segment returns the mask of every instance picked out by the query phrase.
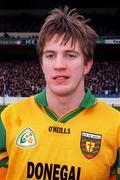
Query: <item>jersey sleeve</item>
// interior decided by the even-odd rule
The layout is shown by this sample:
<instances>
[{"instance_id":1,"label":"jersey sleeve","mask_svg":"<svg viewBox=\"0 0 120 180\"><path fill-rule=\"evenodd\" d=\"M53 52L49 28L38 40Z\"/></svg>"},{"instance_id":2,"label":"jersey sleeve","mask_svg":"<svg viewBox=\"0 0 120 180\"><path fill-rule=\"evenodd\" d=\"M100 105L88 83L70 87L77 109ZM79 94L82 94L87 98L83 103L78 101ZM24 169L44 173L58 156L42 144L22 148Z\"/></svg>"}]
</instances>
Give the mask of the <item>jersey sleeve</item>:
<instances>
[{"instance_id":1,"label":"jersey sleeve","mask_svg":"<svg viewBox=\"0 0 120 180\"><path fill-rule=\"evenodd\" d=\"M110 178L111 176L110 180L120 180L120 114L117 110L117 115L119 116L116 117L117 121L116 136L116 147L115 148L117 152L116 155L116 159L112 167L111 166L110 176L111 174Z\"/></svg>"},{"instance_id":2,"label":"jersey sleeve","mask_svg":"<svg viewBox=\"0 0 120 180\"><path fill-rule=\"evenodd\" d=\"M8 155L6 149L6 131L4 126L3 123L2 119L0 117L0 180L5 180L6 178L7 171L8 165Z\"/></svg>"}]
</instances>

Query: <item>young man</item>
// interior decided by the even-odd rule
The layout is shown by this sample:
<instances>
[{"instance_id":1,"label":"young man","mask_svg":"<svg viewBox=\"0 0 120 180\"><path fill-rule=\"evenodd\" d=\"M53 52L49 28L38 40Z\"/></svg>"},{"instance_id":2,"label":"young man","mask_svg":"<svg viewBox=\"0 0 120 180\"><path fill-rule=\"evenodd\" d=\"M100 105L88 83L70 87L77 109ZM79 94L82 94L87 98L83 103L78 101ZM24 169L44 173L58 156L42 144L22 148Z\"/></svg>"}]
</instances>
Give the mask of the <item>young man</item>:
<instances>
[{"instance_id":1,"label":"young man","mask_svg":"<svg viewBox=\"0 0 120 180\"><path fill-rule=\"evenodd\" d=\"M40 61L46 80L46 89L42 92L36 95L10 105L1 113L0 130L0 179L13 180L39 179L44 180L101 180L120 179L120 113L105 103L97 100L84 85L84 77L91 69L93 62L93 57L97 36L94 30L87 25L87 21L74 10L69 11L68 6L63 9L54 9L45 21L41 29L37 46Z\"/></svg>"}]
</instances>

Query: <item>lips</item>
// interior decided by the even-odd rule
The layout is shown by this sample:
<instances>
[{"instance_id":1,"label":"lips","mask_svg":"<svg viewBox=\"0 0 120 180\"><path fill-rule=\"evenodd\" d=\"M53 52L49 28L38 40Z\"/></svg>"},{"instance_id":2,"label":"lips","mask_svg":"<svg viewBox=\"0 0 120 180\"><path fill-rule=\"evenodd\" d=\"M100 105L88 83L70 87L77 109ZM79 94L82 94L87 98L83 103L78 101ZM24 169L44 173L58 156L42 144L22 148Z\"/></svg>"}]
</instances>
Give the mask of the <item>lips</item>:
<instances>
[{"instance_id":1,"label":"lips","mask_svg":"<svg viewBox=\"0 0 120 180\"><path fill-rule=\"evenodd\" d=\"M70 77L67 75L57 75L53 76L53 79L56 80L61 80L68 79Z\"/></svg>"}]
</instances>

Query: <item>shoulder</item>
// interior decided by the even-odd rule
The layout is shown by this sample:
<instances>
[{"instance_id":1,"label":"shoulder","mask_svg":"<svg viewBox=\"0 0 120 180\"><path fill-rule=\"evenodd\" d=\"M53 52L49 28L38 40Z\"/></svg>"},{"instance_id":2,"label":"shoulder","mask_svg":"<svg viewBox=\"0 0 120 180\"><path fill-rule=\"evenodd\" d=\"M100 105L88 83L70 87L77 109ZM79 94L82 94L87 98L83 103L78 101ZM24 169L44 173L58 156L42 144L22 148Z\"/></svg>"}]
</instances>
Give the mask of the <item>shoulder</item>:
<instances>
[{"instance_id":1,"label":"shoulder","mask_svg":"<svg viewBox=\"0 0 120 180\"><path fill-rule=\"evenodd\" d=\"M10 114L14 115L13 114L23 113L33 108L36 104L35 100L35 96L31 96L26 98L25 98L16 102L12 103L9 105L2 111L1 116L2 117L7 115L7 114L11 115Z\"/></svg>"},{"instance_id":2,"label":"shoulder","mask_svg":"<svg viewBox=\"0 0 120 180\"><path fill-rule=\"evenodd\" d=\"M1 115L1 119L3 124L6 129L13 128L15 128L17 124L18 127L21 123L24 124L29 122L27 121L31 121L32 122L35 118L36 120L39 116L43 116L44 110L44 108L42 106L38 105L36 101L35 100L35 96L31 96L17 102L13 103L9 105L2 111Z\"/></svg>"},{"instance_id":3,"label":"shoulder","mask_svg":"<svg viewBox=\"0 0 120 180\"><path fill-rule=\"evenodd\" d=\"M120 118L120 112L110 105L103 101L99 100L97 100L96 106L98 110L99 108L99 110L103 116L106 115L108 115L110 117L111 116L115 116L116 118L116 116Z\"/></svg>"},{"instance_id":4,"label":"shoulder","mask_svg":"<svg viewBox=\"0 0 120 180\"><path fill-rule=\"evenodd\" d=\"M98 100L97 98L97 102L98 106L101 106L99 107L104 108L111 111L118 112L118 113L120 112L113 107L107 103L101 100Z\"/></svg>"}]
</instances>

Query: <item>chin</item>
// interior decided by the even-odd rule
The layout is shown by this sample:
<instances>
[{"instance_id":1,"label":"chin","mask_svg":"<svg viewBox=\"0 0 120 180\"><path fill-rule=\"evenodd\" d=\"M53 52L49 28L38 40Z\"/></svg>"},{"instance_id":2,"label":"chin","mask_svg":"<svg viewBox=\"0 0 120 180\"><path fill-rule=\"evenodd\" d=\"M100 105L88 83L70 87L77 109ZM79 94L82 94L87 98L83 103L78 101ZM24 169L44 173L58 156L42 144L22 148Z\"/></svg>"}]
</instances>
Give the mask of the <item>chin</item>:
<instances>
[{"instance_id":1,"label":"chin","mask_svg":"<svg viewBox=\"0 0 120 180\"><path fill-rule=\"evenodd\" d=\"M66 96L70 94L71 91L67 89L63 88L56 88L58 89L54 89L52 90L54 94L55 94L62 97L62 96Z\"/></svg>"}]
</instances>

